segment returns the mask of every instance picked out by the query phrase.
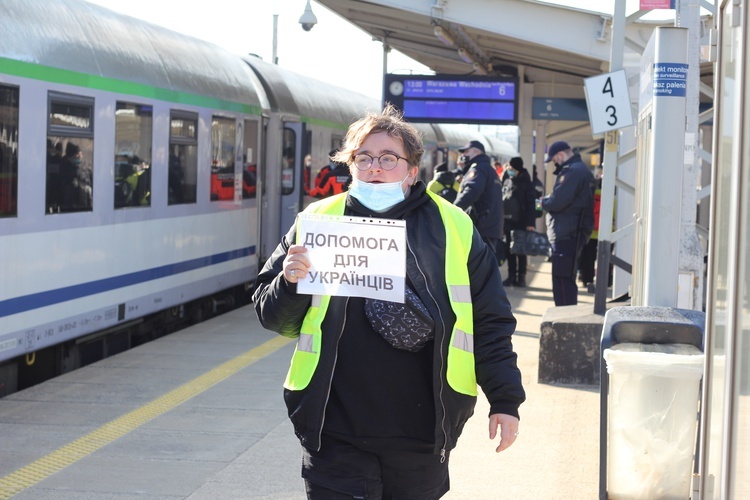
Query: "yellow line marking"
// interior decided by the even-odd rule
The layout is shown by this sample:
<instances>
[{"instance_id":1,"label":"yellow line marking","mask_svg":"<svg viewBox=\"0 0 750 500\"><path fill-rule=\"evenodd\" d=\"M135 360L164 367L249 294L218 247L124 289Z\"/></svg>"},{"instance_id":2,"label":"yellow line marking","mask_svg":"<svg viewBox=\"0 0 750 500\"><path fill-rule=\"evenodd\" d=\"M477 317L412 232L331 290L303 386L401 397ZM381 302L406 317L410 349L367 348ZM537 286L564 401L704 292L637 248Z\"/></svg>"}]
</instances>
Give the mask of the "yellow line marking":
<instances>
[{"instance_id":1,"label":"yellow line marking","mask_svg":"<svg viewBox=\"0 0 750 500\"><path fill-rule=\"evenodd\" d=\"M0 479L0 499L8 499L99 449L192 398L257 361L290 343L293 339L276 337L253 349L223 364L158 398L108 423L86 435L66 445L22 468Z\"/></svg>"}]
</instances>

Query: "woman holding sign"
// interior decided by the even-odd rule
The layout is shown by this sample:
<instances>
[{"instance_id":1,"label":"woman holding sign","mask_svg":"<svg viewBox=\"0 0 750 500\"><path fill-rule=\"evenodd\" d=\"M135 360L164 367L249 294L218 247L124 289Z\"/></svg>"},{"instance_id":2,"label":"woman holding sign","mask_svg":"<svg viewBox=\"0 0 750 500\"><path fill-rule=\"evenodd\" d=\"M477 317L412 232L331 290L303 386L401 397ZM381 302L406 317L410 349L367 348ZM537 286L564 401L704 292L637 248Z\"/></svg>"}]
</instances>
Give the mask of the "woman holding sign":
<instances>
[{"instance_id":1,"label":"woman holding sign","mask_svg":"<svg viewBox=\"0 0 750 500\"><path fill-rule=\"evenodd\" d=\"M295 223L260 272L254 296L255 311L265 328L299 339L285 383L285 402L303 449L303 474L309 499L379 498L437 499L449 491L448 459L468 418L473 414L478 383L490 402L489 439L499 436L498 453L514 443L519 429L518 409L525 396L511 341L516 323L502 285L496 259L463 211L430 192L416 178L424 149L419 132L389 106L380 114L371 114L349 126L343 149L332 159L348 163L352 176L350 191L309 205L306 213L403 220L407 231L401 254L406 257L404 297L395 302L356 296L309 295L297 292L298 282L311 279L316 270Z\"/></svg>"}]
</instances>

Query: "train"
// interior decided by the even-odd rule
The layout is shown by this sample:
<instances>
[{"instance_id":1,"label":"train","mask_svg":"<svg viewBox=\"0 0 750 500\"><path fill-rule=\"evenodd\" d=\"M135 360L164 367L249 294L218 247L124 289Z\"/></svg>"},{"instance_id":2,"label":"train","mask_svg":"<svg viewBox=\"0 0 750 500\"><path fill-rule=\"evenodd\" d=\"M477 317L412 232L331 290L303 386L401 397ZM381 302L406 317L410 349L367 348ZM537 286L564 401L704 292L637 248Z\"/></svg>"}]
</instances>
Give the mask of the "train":
<instances>
[{"instance_id":1,"label":"train","mask_svg":"<svg viewBox=\"0 0 750 500\"><path fill-rule=\"evenodd\" d=\"M4 0L0 22L0 206L0 396L7 395L247 303L258 271L300 211L314 199L306 195L317 172L328 163L329 150L339 147L349 124L366 113L382 108L378 100L287 70L254 56L236 55L212 44L79 0ZM472 139L484 140L489 154L502 163L518 153L511 144L457 125L417 124L425 137L426 152L419 173L427 181L435 164L446 160L454 166L458 148Z\"/></svg>"}]
</instances>

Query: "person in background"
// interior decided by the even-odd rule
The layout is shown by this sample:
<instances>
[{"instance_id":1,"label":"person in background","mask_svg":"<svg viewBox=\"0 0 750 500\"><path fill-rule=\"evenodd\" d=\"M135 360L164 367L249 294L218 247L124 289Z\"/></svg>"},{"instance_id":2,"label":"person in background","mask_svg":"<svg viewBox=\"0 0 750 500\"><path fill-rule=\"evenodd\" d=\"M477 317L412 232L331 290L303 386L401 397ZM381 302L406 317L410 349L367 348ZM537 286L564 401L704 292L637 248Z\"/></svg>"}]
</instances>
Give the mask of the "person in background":
<instances>
[{"instance_id":1,"label":"person in background","mask_svg":"<svg viewBox=\"0 0 750 500\"><path fill-rule=\"evenodd\" d=\"M459 186L468 167L468 159L462 154L457 156L456 163L456 168L455 172L456 176L456 182L459 183Z\"/></svg>"},{"instance_id":2,"label":"person in background","mask_svg":"<svg viewBox=\"0 0 750 500\"><path fill-rule=\"evenodd\" d=\"M332 170L333 166L335 166L334 162L330 160L330 157L334 154L336 150L331 150L329 153L329 163L321 168L318 172L314 180L314 187L308 190L307 194L311 196L311 192L316 192L316 190L322 189L324 179L325 179L327 174Z\"/></svg>"},{"instance_id":3,"label":"person in background","mask_svg":"<svg viewBox=\"0 0 750 500\"><path fill-rule=\"evenodd\" d=\"M65 151L60 168L60 179L62 186L62 204L61 211L79 211L91 209L92 205L92 171L90 165L85 164L83 157L83 153L78 145L69 141L65 147Z\"/></svg>"},{"instance_id":4,"label":"person in background","mask_svg":"<svg viewBox=\"0 0 750 500\"><path fill-rule=\"evenodd\" d=\"M298 282L307 278L313 264L305 247L297 244L296 224L291 227L260 272L252 300L260 322L265 328L299 340L285 384L284 398L303 451L302 472L309 499L381 498L438 499L449 490L449 456L475 406L478 383L490 403L489 438L500 437L497 453L512 445L518 434L518 407L526 398L511 341L515 323L494 256L466 214L430 191L416 178L424 148L420 132L389 105L379 114L370 114L350 125L343 147L333 159L349 164L353 179L349 191L311 204L306 210L310 213L404 220L406 235L406 304L350 296L312 296L298 292Z\"/></svg>"},{"instance_id":5,"label":"person in background","mask_svg":"<svg viewBox=\"0 0 750 500\"><path fill-rule=\"evenodd\" d=\"M460 183L459 192L454 203L469 214L483 239L497 256L498 265L502 265L504 261L504 248L501 241L503 234L503 217L502 184L490 162L489 158L485 153L484 145L480 141L473 140L458 150L467 158L465 172Z\"/></svg>"},{"instance_id":6,"label":"person in background","mask_svg":"<svg viewBox=\"0 0 750 500\"><path fill-rule=\"evenodd\" d=\"M65 172L63 172L63 162L62 145L59 141L53 145L52 141L48 138L47 143L48 152L47 155L47 163L46 167L47 171L46 186L46 209L48 213L59 212L63 202L63 198L64 190L67 189L66 180L72 181L72 174L69 179L65 179Z\"/></svg>"},{"instance_id":7,"label":"person in background","mask_svg":"<svg viewBox=\"0 0 750 500\"><path fill-rule=\"evenodd\" d=\"M456 174L448 170L447 163L443 162L435 166L433 179L427 184L427 189L439 195L452 203L455 199L459 188L459 184L456 180Z\"/></svg>"},{"instance_id":8,"label":"person in background","mask_svg":"<svg viewBox=\"0 0 750 500\"><path fill-rule=\"evenodd\" d=\"M499 178L502 179L504 175L505 171L505 168L500 161L495 161L494 166L495 170Z\"/></svg>"},{"instance_id":9,"label":"person in background","mask_svg":"<svg viewBox=\"0 0 750 500\"><path fill-rule=\"evenodd\" d=\"M542 199L541 205L546 213L547 234L552 246L552 273L553 295L556 306L571 305L577 304L578 293L575 279L576 275L578 256L589 238L594 225L593 204L594 178L590 170L582 161L580 155L573 152L567 142L559 141L551 144L545 162L554 162L556 180L552 192Z\"/></svg>"},{"instance_id":10,"label":"person in background","mask_svg":"<svg viewBox=\"0 0 750 500\"><path fill-rule=\"evenodd\" d=\"M502 282L506 286L526 287L527 261L527 256L513 254L510 249L512 239L511 230L522 230L535 231L535 190L529 172L525 167L521 157L513 157L504 169L502 194L504 207L504 217L505 253L508 265L508 278Z\"/></svg>"},{"instance_id":11,"label":"person in background","mask_svg":"<svg viewBox=\"0 0 750 500\"><path fill-rule=\"evenodd\" d=\"M337 162L332 160L338 150L332 149L329 153L329 165L322 177L323 169L321 169L321 173L316 178L316 184L314 188L309 191L309 195L318 198L325 198L332 195L341 193L347 190L351 180L349 169L345 163Z\"/></svg>"}]
</instances>

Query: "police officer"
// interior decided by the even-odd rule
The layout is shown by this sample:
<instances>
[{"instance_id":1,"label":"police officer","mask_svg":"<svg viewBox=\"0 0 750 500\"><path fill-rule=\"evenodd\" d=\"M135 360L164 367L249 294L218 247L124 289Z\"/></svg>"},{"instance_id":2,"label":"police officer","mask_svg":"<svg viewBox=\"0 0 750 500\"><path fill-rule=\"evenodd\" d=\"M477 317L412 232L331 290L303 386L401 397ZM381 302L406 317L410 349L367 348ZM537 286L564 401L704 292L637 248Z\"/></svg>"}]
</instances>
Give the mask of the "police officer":
<instances>
[{"instance_id":1,"label":"police officer","mask_svg":"<svg viewBox=\"0 0 750 500\"><path fill-rule=\"evenodd\" d=\"M469 214L484 241L495 253L500 266L504 260L504 254L501 242L503 235L503 218L502 183L491 163L490 159L485 153L485 147L481 142L473 140L458 150L467 160L464 174L461 181L459 192L454 204Z\"/></svg>"},{"instance_id":2,"label":"police officer","mask_svg":"<svg viewBox=\"0 0 750 500\"><path fill-rule=\"evenodd\" d=\"M546 212L547 232L552 248L552 269L553 295L556 306L571 305L577 304L578 291L575 279L577 267L577 257L590 237L593 227L593 201L594 179L590 170L582 161L580 155L573 152L567 142L559 141L551 144L545 162L554 162L556 168L554 172L556 179L552 192L541 200L542 207Z\"/></svg>"}]
</instances>

